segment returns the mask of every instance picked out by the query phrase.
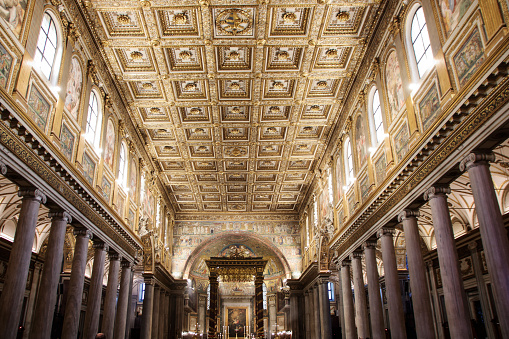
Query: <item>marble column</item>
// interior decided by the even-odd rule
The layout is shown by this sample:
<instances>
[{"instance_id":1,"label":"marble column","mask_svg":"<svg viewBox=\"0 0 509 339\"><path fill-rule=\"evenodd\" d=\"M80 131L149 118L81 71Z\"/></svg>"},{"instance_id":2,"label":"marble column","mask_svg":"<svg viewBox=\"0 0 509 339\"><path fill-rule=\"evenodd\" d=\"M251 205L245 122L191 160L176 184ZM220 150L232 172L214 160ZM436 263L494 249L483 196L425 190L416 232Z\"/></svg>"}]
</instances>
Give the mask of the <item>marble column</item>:
<instances>
[{"instance_id":1,"label":"marble column","mask_svg":"<svg viewBox=\"0 0 509 339\"><path fill-rule=\"evenodd\" d=\"M410 284L412 295L412 300L417 336L420 339L431 339L435 337L434 332L434 328L428 286L426 276L426 269L421 250L421 240L417 223L418 211L405 209L399 214L398 219L403 225L406 246L408 266L410 278Z\"/></svg>"},{"instance_id":2,"label":"marble column","mask_svg":"<svg viewBox=\"0 0 509 339\"><path fill-rule=\"evenodd\" d=\"M29 269L38 216L40 205L46 203L46 196L41 190L33 188L20 188L18 195L22 197L19 218L6 272L2 293L0 297L0 332L4 338L15 338L17 331Z\"/></svg>"},{"instance_id":3,"label":"marble column","mask_svg":"<svg viewBox=\"0 0 509 339\"><path fill-rule=\"evenodd\" d=\"M366 271L368 286L368 290L371 330L373 339L385 339L385 329L383 317L383 310L380 289L378 269L376 258L376 240L368 240L364 246L364 251L366 267Z\"/></svg>"},{"instance_id":4,"label":"marble column","mask_svg":"<svg viewBox=\"0 0 509 339\"><path fill-rule=\"evenodd\" d=\"M166 291L162 289L160 291L160 297L161 301L160 302L158 314L155 314L159 317L158 322L158 335L155 337L161 339L163 338L164 328L165 317L166 299Z\"/></svg>"},{"instance_id":5,"label":"marble column","mask_svg":"<svg viewBox=\"0 0 509 339\"><path fill-rule=\"evenodd\" d=\"M264 330L263 307L263 273L257 272L255 279L255 303L257 332L256 335L258 339L262 339L264 336ZM298 310L298 306L296 302L297 298L293 299L294 294L291 294L291 300L292 308L290 312L292 313L293 310ZM294 331L294 325L293 321L294 316L291 314L292 319L292 331ZM297 317L298 319L298 313L296 313Z\"/></svg>"},{"instance_id":6,"label":"marble column","mask_svg":"<svg viewBox=\"0 0 509 339\"><path fill-rule=\"evenodd\" d=\"M83 331L83 339L94 339L98 332L99 324L103 282L105 262L105 256L108 249L104 242L98 239L94 241L93 245L94 251L94 258L92 272L88 294L87 305L85 316Z\"/></svg>"},{"instance_id":7,"label":"marble column","mask_svg":"<svg viewBox=\"0 0 509 339\"><path fill-rule=\"evenodd\" d=\"M153 278L145 277L145 291L143 303L143 307L141 323L141 332L140 339L152 339L152 322L153 312L154 290L154 286L155 282Z\"/></svg>"},{"instance_id":8,"label":"marble column","mask_svg":"<svg viewBox=\"0 0 509 339\"><path fill-rule=\"evenodd\" d=\"M338 271L339 269L338 276L338 280L336 292L336 297L338 301L338 310L339 314L341 331L342 335L341 338L344 339L346 338L345 331L345 318L344 314L343 297L342 289L341 274L341 266L337 265Z\"/></svg>"},{"instance_id":9,"label":"marble column","mask_svg":"<svg viewBox=\"0 0 509 339\"><path fill-rule=\"evenodd\" d=\"M28 339L32 329L32 325L34 318L34 311L36 300L40 292L39 289L39 284L41 276L43 265L41 262L34 262L34 266L32 282L30 288L30 293L26 305L26 314L25 316L23 338Z\"/></svg>"},{"instance_id":10,"label":"marble column","mask_svg":"<svg viewBox=\"0 0 509 339\"><path fill-rule=\"evenodd\" d=\"M75 339L78 335L79 319L81 310L85 275L85 271L87 260L88 244L92 234L87 230L83 228L77 228L73 231L76 238L74 251L70 278L63 325L61 339Z\"/></svg>"},{"instance_id":11,"label":"marble column","mask_svg":"<svg viewBox=\"0 0 509 339\"><path fill-rule=\"evenodd\" d=\"M489 298L487 289L483 274L483 269L479 251L478 250L478 245L476 241L473 241L467 244L470 251L472 260L472 264L477 285L477 289L479 293L481 305L483 313L484 322L488 333L488 338L495 338L496 336L494 327L494 323L489 320L493 319L490 308L489 303Z\"/></svg>"},{"instance_id":12,"label":"marble column","mask_svg":"<svg viewBox=\"0 0 509 339\"><path fill-rule=\"evenodd\" d=\"M435 271L433 266L433 262L434 261L430 260L426 262L427 270L427 276L430 283L431 295L430 299L432 304L432 310L434 318L435 330L436 337L440 339L445 338L444 328L443 324L444 322L442 313L440 309L440 302L438 293L437 288Z\"/></svg>"},{"instance_id":13,"label":"marble column","mask_svg":"<svg viewBox=\"0 0 509 339\"><path fill-rule=\"evenodd\" d=\"M400 283L398 275L396 258L393 239L394 229L390 228L382 228L379 233L381 240L381 245L382 257L384 268L387 299L391 336L394 338L406 338L406 330L404 314L401 293Z\"/></svg>"},{"instance_id":14,"label":"marble column","mask_svg":"<svg viewBox=\"0 0 509 339\"><path fill-rule=\"evenodd\" d=\"M290 293L290 321L292 336L294 338L300 338L299 323L300 322L299 315L299 311L298 298L299 300L298 292L291 290ZM264 339L264 333L259 331L259 328L257 328L257 334L256 339ZM263 323L263 317L262 319L262 325ZM261 327L263 328L263 324ZM318 310L315 311L318 312Z\"/></svg>"},{"instance_id":15,"label":"marble column","mask_svg":"<svg viewBox=\"0 0 509 339\"><path fill-rule=\"evenodd\" d=\"M351 260L344 260L342 263L341 271L341 275L343 298L343 302L345 322L345 328L344 328L346 339L356 339L355 315L353 301L353 297L351 287L351 281L350 270Z\"/></svg>"},{"instance_id":16,"label":"marble column","mask_svg":"<svg viewBox=\"0 0 509 339\"><path fill-rule=\"evenodd\" d=\"M311 320L312 316L311 312L315 312L311 305L311 292L308 290L304 292L305 298L305 328L306 338L311 338L312 329L311 326Z\"/></svg>"},{"instance_id":17,"label":"marble column","mask_svg":"<svg viewBox=\"0 0 509 339\"><path fill-rule=\"evenodd\" d=\"M314 307L313 311L314 315L314 332L316 339L320 339L321 337L321 330L320 325L321 327L321 321L319 309L320 302L318 286L315 284L313 288L313 295L314 303L313 301Z\"/></svg>"},{"instance_id":18,"label":"marble column","mask_svg":"<svg viewBox=\"0 0 509 339\"><path fill-rule=\"evenodd\" d=\"M131 264L128 260L123 260L121 264L122 270L121 269L120 287L117 304L117 309L115 317L114 334L113 339L122 339L125 337L127 320L128 316L128 304L131 297L130 283L131 277Z\"/></svg>"},{"instance_id":19,"label":"marble column","mask_svg":"<svg viewBox=\"0 0 509 339\"><path fill-rule=\"evenodd\" d=\"M328 282L329 276L327 275L325 276L320 276L318 280L318 287L320 299L320 315L321 325L320 323L321 331L321 339L331 339L332 337L331 317L330 312L330 303L328 295Z\"/></svg>"},{"instance_id":20,"label":"marble column","mask_svg":"<svg viewBox=\"0 0 509 339\"><path fill-rule=\"evenodd\" d=\"M49 215L52 219L43 269L35 309L34 316L30 331L30 339L42 339L50 337L57 295L57 291L61 268L63 255L63 251L66 229L68 223L73 222L71 217L67 212L61 211L56 212L50 212Z\"/></svg>"},{"instance_id":21,"label":"marble column","mask_svg":"<svg viewBox=\"0 0 509 339\"><path fill-rule=\"evenodd\" d=\"M368 318L366 297L365 292L365 287L363 278L362 267L362 252L356 251L352 253L352 268L354 288L355 300L355 319L357 330L357 335L359 339L364 339L369 337L369 327Z\"/></svg>"},{"instance_id":22,"label":"marble column","mask_svg":"<svg viewBox=\"0 0 509 339\"><path fill-rule=\"evenodd\" d=\"M207 296L205 295L198 295L198 317L199 333L201 334L205 334L206 332L206 325L205 327L206 321L206 312Z\"/></svg>"},{"instance_id":23,"label":"marble column","mask_svg":"<svg viewBox=\"0 0 509 339\"><path fill-rule=\"evenodd\" d=\"M160 297L161 291L160 286L156 285L154 289L153 309L152 324L152 338L157 338L157 336L159 332L159 323L160 301Z\"/></svg>"},{"instance_id":24,"label":"marble column","mask_svg":"<svg viewBox=\"0 0 509 339\"><path fill-rule=\"evenodd\" d=\"M446 194L450 193L450 188L446 187L430 187L424 194L424 199L429 201L431 211L437 246L437 251L443 286L445 304L450 333L452 338L473 338L471 324L466 295L464 288L459 266L459 262L457 254Z\"/></svg>"},{"instance_id":25,"label":"marble column","mask_svg":"<svg viewBox=\"0 0 509 339\"><path fill-rule=\"evenodd\" d=\"M108 280L104 304L103 318L102 321L101 332L105 334L107 338L113 338L115 317L117 298L118 280L120 264L120 256L117 252L111 251L109 253L109 269Z\"/></svg>"},{"instance_id":26,"label":"marble column","mask_svg":"<svg viewBox=\"0 0 509 339\"><path fill-rule=\"evenodd\" d=\"M129 287L128 291L129 295L127 305L127 317L125 329L125 336L126 338L130 338L130 334L131 330L134 326L135 319L136 315L136 302L135 300L133 304L132 293L134 281L134 276L135 270L134 266L132 266L129 281Z\"/></svg>"},{"instance_id":27,"label":"marble column","mask_svg":"<svg viewBox=\"0 0 509 339\"><path fill-rule=\"evenodd\" d=\"M209 278L210 290L210 301L209 316L208 339L217 339L217 317L218 295L218 283L217 276L214 272L210 272Z\"/></svg>"},{"instance_id":28,"label":"marble column","mask_svg":"<svg viewBox=\"0 0 509 339\"><path fill-rule=\"evenodd\" d=\"M467 170L472 190L476 210L479 223L479 227L488 269L490 276L495 297L495 302L501 329L503 337L509 338L509 321L503 321L509 318L509 241L507 231L504 224L500 208L489 168L489 161L495 161L495 154L477 154L471 153L459 164L462 171Z\"/></svg>"}]
</instances>

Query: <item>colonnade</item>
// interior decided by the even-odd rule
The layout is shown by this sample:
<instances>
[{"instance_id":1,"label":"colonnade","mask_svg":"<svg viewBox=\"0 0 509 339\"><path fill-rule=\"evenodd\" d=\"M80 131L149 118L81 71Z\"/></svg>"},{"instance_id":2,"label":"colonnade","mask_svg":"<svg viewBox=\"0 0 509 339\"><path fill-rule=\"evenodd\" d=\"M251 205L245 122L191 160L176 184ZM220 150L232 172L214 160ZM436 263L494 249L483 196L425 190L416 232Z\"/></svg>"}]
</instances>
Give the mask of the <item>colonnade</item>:
<instances>
[{"instance_id":1,"label":"colonnade","mask_svg":"<svg viewBox=\"0 0 509 339\"><path fill-rule=\"evenodd\" d=\"M385 338L382 306L378 273L375 254L376 237L380 238L385 280L388 314L392 338L406 338L406 332L402 301L393 240L394 228L382 227L377 233L340 263L342 289L345 338ZM471 153L460 164L460 169L468 171L478 218L481 237L495 297L495 304L499 319L509 319L509 242L489 169L489 161L495 160L492 154L475 154ZM457 254L447 198L451 191L449 187L436 185L428 188L424 193L424 197L430 205L437 246L437 251L450 334L452 338L473 338L471 320ZM406 243L408 266L417 338L435 338L435 329L426 274L426 266L422 257L417 218L419 214L418 210L404 209L398 214L398 219L403 225ZM362 256L365 257L369 304L369 320L366 306L365 291L361 261ZM500 321L501 331L504 338L509 338L509 321ZM471 250L475 252L474 265L480 266L480 260L477 254L477 246L472 246ZM355 308L352 294L350 268L352 268L355 299ZM480 291L481 298L486 298L485 291Z\"/></svg>"},{"instance_id":2,"label":"colonnade","mask_svg":"<svg viewBox=\"0 0 509 339\"><path fill-rule=\"evenodd\" d=\"M79 320L82 303L89 240L93 239L94 255L94 262L85 317L83 339L94 339L99 327L105 259L107 252L110 260L109 276L104 304L103 320L101 330L107 334L107 338L124 338L126 331L128 304L131 294L132 262L121 258L121 256L98 237L92 235L91 231L75 222L71 225L74 227L75 245L63 323L62 338L76 338L79 330ZM26 285L39 213L41 204L45 204L47 200L45 193L41 190L33 187L21 187L17 194L22 198L16 232L11 251L4 284L0 300L0 332L3 338L16 338ZM50 339L62 263L64 243L67 225L73 222L70 213L61 209L54 209L49 212L51 223L46 254L29 329L29 339ZM118 274L121 266L120 294L117 301Z\"/></svg>"}]
</instances>

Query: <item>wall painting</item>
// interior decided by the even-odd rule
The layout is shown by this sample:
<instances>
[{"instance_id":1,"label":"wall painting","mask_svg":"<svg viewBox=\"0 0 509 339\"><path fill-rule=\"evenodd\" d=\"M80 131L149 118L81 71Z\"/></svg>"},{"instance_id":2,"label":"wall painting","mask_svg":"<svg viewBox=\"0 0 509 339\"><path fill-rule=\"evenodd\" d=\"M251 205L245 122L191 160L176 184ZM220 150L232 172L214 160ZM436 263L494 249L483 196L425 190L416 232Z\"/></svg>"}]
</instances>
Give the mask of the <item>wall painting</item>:
<instances>
[{"instance_id":1,"label":"wall painting","mask_svg":"<svg viewBox=\"0 0 509 339\"><path fill-rule=\"evenodd\" d=\"M85 178L89 183L91 185L93 185L94 176L95 172L95 168L96 164L95 163L86 152L85 152L83 156L83 164L82 162L83 170L83 174Z\"/></svg>"},{"instance_id":2,"label":"wall painting","mask_svg":"<svg viewBox=\"0 0 509 339\"><path fill-rule=\"evenodd\" d=\"M80 101L82 84L82 70L79 62L77 58L73 58L71 62L71 66L69 78L67 82L67 86L64 107L69 113L73 119L77 120L78 118L79 105Z\"/></svg>"},{"instance_id":3,"label":"wall painting","mask_svg":"<svg viewBox=\"0 0 509 339\"><path fill-rule=\"evenodd\" d=\"M122 217L124 216L125 198L120 195L118 195L117 198L116 209L117 207L117 213Z\"/></svg>"},{"instance_id":4,"label":"wall painting","mask_svg":"<svg viewBox=\"0 0 509 339\"><path fill-rule=\"evenodd\" d=\"M129 209L128 216L128 224L131 229L134 229L136 224L135 219L135 214L133 210L131 209Z\"/></svg>"},{"instance_id":5,"label":"wall painting","mask_svg":"<svg viewBox=\"0 0 509 339\"><path fill-rule=\"evenodd\" d=\"M448 37L450 34L458 24L468 10L473 1L474 0L439 0L439 5L443 20L445 30Z\"/></svg>"},{"instance_id":6,"label":"wall painting","mask_svg":"<svg viewBox=\"0 0 509 339\"><path fill-rule=\"evenodd\" d=\"M0 1L0 18L4 20L19 39L22 30L24 17L26 13L28 0L18 0L14 1Z\"/></svg>"},{"instance_id":7,"label":"wall painting","mask_svg":"<svg viewBox=\"0 0 509 339\"><path fill-rule=\"evenodd\" d=\"M30 108L28 112L27 112L29 116L33 121L41 130L45 130L46 125L47 121L50 111L50 105L37 88L32 84L30 92L28 101L28 105Z\"/></svg>"},{"instance_id":8,"label":"wall painting","mask_svg":"<svg viewBox=\"0 0 509 339\"><path fill-rule=\"evenodd\" d=\"M387 166L385 153L383 153L377 160L375 163L375 170L377 182L380 184L385 179L386 175Z\"/></svg>"},{"instance_id":9,"label":"wall painting","mask_svg":"<svg viewBox=\"0 0 509 339\"><path fill-rule=\"evenodd\" d=\"M402 82L400 68L396 52L392 51L388 57L386 63L386 71L385 69L387 91L389 104L392 116L395 116L401 109L404 105L405 101Z\"/></svg>"},{"instance_id":10,"label":"wall painting","mask_svg":"<svg viewBox=\"0 0 509 339\"><path fill-rule=\"evenodd\" d=\"M423 130L427 130L434 121L438 112L440 108L440 100L437 88L436 83L433 83L433 85L424 96L422 100L420 101L419 106L419 112L422 120Z\"/></svg>"},{"instance_id":11,"label":"wall painting","mask_svg":"<svg viewBox=\"0 0 509 339\"><path fill-rule=\"evenodd\" d=\"M106 139L104 147L104 162L112 171L113 169L114 150L115 138L115 130L113 125L113 121L110 119L108 119L107 127L106 132Z\"/></svg>"},{"instance_id":12,"label":"wall painting","mask_svg":"<svg viewBox=\"0 0 509 339\"><path fill-rule=\"evenodd\" d=\"M363 203L367 199L369 195L370 187L369 178L367 174L360 182L361 196Z\"/></svg>"},{"instance_id":13,"label":"wall painting","mask_svg":"<svg viewBox=\"0 0 509 339\"><path fill-rule=\"evenodd\" d=\"M367 149L366 136L365 131L366 131L364 122L362 116L358 116L356 123L355 132L355 143L360 167L363 167L367 160Z\"/></svg>"},{"instance_id":14,"label":"wall painting","mask_svg":"<svg viewBox=\"0 0 509 339\"><path fill-rule=\"evenodd\" d=\"M404 157L407 153L409 149L408 143L409 141L409 135L408 126L406 122L400 127L401 128L397 132L394 137L394 145L397 158L397 161L400 162Z\"/></svg>"},{"instance_id":15,"label":"wall painting","mask_svg":"<svg viewBox=\"0 0 509 339\"><path fill-rule=\"evenodd\" d=\"M136 162L134 158L131 161L130 178L129 183L129 187L131 199L131 201L135 202L136 201L137 181L137 171Z\"/></svg>"},{"instance_id":16,"label":"wall painting","mask_svg":"<svg viewBox=\"0 0 509 339\"><path fill-rule=\"evenodd\" d=\"M75 138L74 134L71 132L65 123L63 123L61 129L60 140L60 144L62 152L66 158L70 161L72 161L72 157L73 153Z\"/></svg>"},{"instance_id":17,"label":"wall painting","mask_svg":"<svg viewBox=\"0 0 509 339\"><path fill-rule=\"evenodd\" d=\"M103 176L101 186L103 196L105 200L109 201L111 193L111 185L110 181L106 179L107 178Z\"/></svg>"},{"instance_id":18,"label":"wall painting","mask_svg":"<svg viewBox=\"0 0 509 339\"><path fill-rule=\"evenodd\" d=\"M335 190L334 194L335 194L336 203L338 203L342 198L342 193L343 195L342 188L342 184L341 171L343 163L340 151L337 155L336 159L335 172Z\"/></svg>"},{"instance_id":19,"label":"wall painting","mask_svg":"<svg viewBox=\"0 0 509 339\"><path fill-rule=\"evenodd\" d=\"M468 81L485 59L483 43L479 32L476 28L467 39L460 49L455 55L453 59L457 73L460 86L462 86Z\"/></svg>"},{"instance_id":20,"label":"wall painting","mask_svg":"<svg viewBox=\"0 0 509 339\"><path fill-rule=\"evenodd\" d=\"M327 187L329 186L325 186L321 193L320 198L320 215L322 222L327 214L329 205L329 193Z\"/></svg>"},{"instance_id":21,"label":"wall painting","mask_svg":"<svg viewBox=\"0 0 509 339\"><path fill-rule=\"evenodd\" d=\"M337 213L337 225L338 229L336 230L341 230L343 227L344 215L344 211L342 206L341 205Z\"/></svg>"},{"instance_id":22,"label":"wall painting","mask_svg":"<svg viewBox=\"0 0 509 339\"><path fill-rule=\"evenodd\" d=\"M348 198L348 204L349 214L352 215L354 211L356 203L355 194L351 194Z\"/></svg>"},{"instance_id":23,"label":"wall painting","mask_svg":"<svg viewBox=\"0 0 509 339\"><path fill-rule=\"evenodd\" d=\"M0 43L0 86L4 88L7 88L7 86L13 62L13 58L8 52L4 46Z\"/></svg>"},{"instance_id":24,"label":"wall painting","mask_svg":"<svg viewBox=\"0 0 509 339\"><path fill-rule=\"evenodd\" d=\"M245 330L247 325L247 308L242 308L236 307L234 308L228 307L226 311L227 313L227 318L228 334L230 338L244 338L246 333L245 334Z\"/></svg>"}]
</instances>

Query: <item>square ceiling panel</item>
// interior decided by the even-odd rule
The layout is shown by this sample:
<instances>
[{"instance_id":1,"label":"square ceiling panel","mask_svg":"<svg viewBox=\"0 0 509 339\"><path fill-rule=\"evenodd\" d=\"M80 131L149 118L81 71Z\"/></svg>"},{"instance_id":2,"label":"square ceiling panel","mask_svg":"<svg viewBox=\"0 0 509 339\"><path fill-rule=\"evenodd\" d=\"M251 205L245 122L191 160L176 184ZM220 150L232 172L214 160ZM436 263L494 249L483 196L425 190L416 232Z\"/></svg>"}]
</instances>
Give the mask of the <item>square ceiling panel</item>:
<instances>
[{"instance_id":1,"label":"square ceiling panel","mask_svg":"<svg viewBox=\"0 0 509 339\"><path fill-rule=\"evenodd\" d=\"M108 36L112 38L135 37L145 37L144 22L142 13L138 10L130 9L125 9L121 10L99 10L99 16Z\"/></svg>"},{"instance_id":2,"label":"square ceiling panel","mask_svg":"<svg viewBox=\"0 0 509 339\"><path fill-rule=\"evenodd\" d=\"M271 7L270 11L271 15L271 19L269 25L269 37L288 37L307 36L309 24L311 18L312 10L310 7Z\"/></svg>"},{"instance_id":3,"label":"square ceiling panel","mask_svg":"<svg viewBox=\"0 0 509 339\"><path fill-rule=\"evenodd\" d=\"M246 71L248 72L252 70L252 60L253 48L245 46L219 46L215 48L216 52L217 64L217 72L241 72Z\"/></svg>"},{"instance_id":4,"label":"square ceiling panel","mask_svg":"<svg viewBox=\"0 0 509 339\"><path fill-rule=\"evenodd\" d=\"M351 7L347 6L329 6L327 14L326 23L321 35L329 36L356 35L359 31L361 25L367 8L363 6L355 6Z\"/></svg>"},{"instance_id":5,"label":"square ceiling panel","mask_svg":"<svg viewBox=\"0 0 509 339\"><path fill-rule=\"evenodd\" d=\"M172 72L204 72L205 70L204 50L202 46L187 46L189 47L182 46L184 47L165 48L164 50L167 61L169 67Z\"/></svg>"},{"instance_id":6,"label":"square ceiling panel","mask_svg":"<svg viewBox=\"0 0 509 339\"><path fill-rule=\"evenodd\" d=\"M137 73L144 72L155 72L155 68L153 59L149 48L115 48L114 51L118 62L121 68L122 72L126 73L133 72Z\"/></svg>"},{"instance_id":7,"label":"square ceiling panel","mask_svg":"<svg viewBox=\"0 0 509 339\"><path fill-rule=\"evenodd\" d=\"M206 100L208 99L206 82L202 80L185 80L181 81L172 81L175 97L179 100Z\"/></svg>"},{"instance_id":8,"label":"square ceiling panel","mask_svg":"<svg viewBox=\"0 0 509 339\"><path fill-rule=\"evenodd\" d=\"M178 8L173 8L155 9L156 16L158 20L160 32L163 37L171 38L200 37L200 30L198 16L198 9L194 7L180 7Z\"/></svg>"},{"instance_id":9,"label":"square ceiling panel","mask_svg":"<svg viewBox=\"0 0 509 339\"><path fill-rule=\"evenodd\" d=\"M266 67L265 65L267 71L272 71L287 72L293 70L298 71L300 68L301 61L304 54L304 47L281 47L277 46L275 47L270 47L266 48Z\"/></svg>"},{"instance_id":10,"label":"square ceiling panel","mask_svg":"<svg viewBox=\"0 0 509 339\"><path fill-rule=\"evenodd\" d=\"M245 79L228 79L224 80L218 80L219 94L219 98L223 100L249 100L251 97L251 80Z\"/></svg>"},{"instance_id":11,"label":"square ceiling panel","mask_svg":"<svg viewBox=\"0 0 509 339\"><path fill-rule=\"evenodd\" d=\"M221 118L221 122L249 122L250 118L251 106L235 106L220 106Z\"/></svg>"}]
</instances>

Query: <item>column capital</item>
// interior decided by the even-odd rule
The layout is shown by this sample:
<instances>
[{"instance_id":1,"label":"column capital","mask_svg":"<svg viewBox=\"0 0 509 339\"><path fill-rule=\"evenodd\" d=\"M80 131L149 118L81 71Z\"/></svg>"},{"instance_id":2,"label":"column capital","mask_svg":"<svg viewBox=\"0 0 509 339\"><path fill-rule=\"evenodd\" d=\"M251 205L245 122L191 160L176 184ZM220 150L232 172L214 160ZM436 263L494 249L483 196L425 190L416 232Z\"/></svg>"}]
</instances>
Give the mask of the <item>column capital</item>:
<instances>
[{"instance_id":1,"label":"column capital","mask_svg":"<svg viewBox=\"0 0 509 339\"><path fill-rule=\"evenodd\" d=\"M49 214L48 212L48 217L52 218L52 222L54 220L59 220L66 221L67 225L68 224L72 223L72 217L68 212L61 210L50 210Z\"/></svg>"},{"instance_id":2,"label":"column capital","mask_svg":"<svg viewBox=\"0 0 509 339\"><path fill-rule=\"evenodd\" d=\"M378 236L381 237L386 236L390 236L392 237L395 233L395 228L391 227L382 227L377 233Z\"/></svg>"},{"instance_id":3,"label":"column capital","mask_svg":"<svg viewBox=\"0 0 509 339\"><path fill-rule=\"evenodd\" d=\"M19 191L18 192L18 196L23 198L24 199L29 199L31 198L39 201L40 203L45 204L47 200L45 193L41 190L33 187L20 187Z\"/></svg>"},{"instance_id":4,"label":"column capital","mask_svg":"<svg viewBox=\"0 0 509 339\"><path fill-rule=\"evenodd\" d=\"M477 166L481 164L484 165L488 165L488 162L494 162L495 160L495 156L494 154L490 152L491 153L471 153L466 156L460 163L460 169L462 172L471 168Z\"/></svg>"},{"instance_id":5,"label":"column capital","mask_svg":"<svg viewBox=\"0 0 509 339\"><path fill-rule=\"evenodd\" d=\"M351 266L351 260L349 259L344 259L341 263L341 265L342 267Z\"/></svg>"},{"instance_id":6,"label":"column capital","mask_svg":"<svg viewBox=\"0 0 509 339\"><path fill-rule=\"evenodd\" d=\"M352 252L351 257L353 259L362 259L363 255L363 252L359 250L354 250L356 251Z\"/></svg>"},{"instance_id":7,"label":"column capital","mask_svg":"<svg viewBox=\"0 0 509 339\"><path fill-rule=\"evenodd\" d=\"M432 186L425 191L424 195L424 199L428 201L439 196L446 196L451 193L451 191L450 187L446 186Z\"/></svg>"},{"instance_id":8,"label":"column capital","mask_svg":"<svg viewBox=\"0 0 509 339\"><path fill-rule=\"evenodd\" d=\"M405 209L399 213L398 217L398 221L401 222L408 219L415 219L420 216L420 214L418 210Z\"/></svg>"},{"instance_id":9,"label":"column capital","mask_svg":"<svg viewBox=\"0 0 509 339\"><path fill-rule=\"evenodd\" d=\"M5 163L4 163L2 158L0 156L0 174L5 175L7 174L7 167Z\"/></svg>"},{"instance_id":10,"label":"column capital","mask_svg":"<svg viewBox=\"0 0 509 339\"><path fill-rule=\"evenodd\" d=\"M155 278L151 276L149 277L144 277L144 283L147 285L155 285Z\"/></svg>"},{"instance_id":11,"label":"column capital","mask_svg":"<svg viewBox=\"0 0 509 339\"><path fill-rule=\"evenodd\" d=\"M116 261L121 260L122 256L117 252L113 250L110 249L108 253L109 260L112 261Z\"/></svg>"},{"instance_id":12,"label":"column capital","mask_svg":"<svg viewBox=\"0 0 509 339\"><path fill-rule=\"evenodd\" d=\"M106 251L108 250L108 245L103 242L103 241L99 239L94 237L93 242L93 248L96 249L100 249Z\"/></svg>"},{"instance_id":13,"label":"column capital","mask_svg":"<svg viewBox=\"0 0 509 339\"><path fill-rule=\"evenodd\" d=\"M124 268L131 268L132 264L130 261L124 259L124 260L121 261L121 267Z\"/></svg>"},{"instance_id":14,"label":"column capital","mask_svg":"<svg viewBox=\"0 0 509 339\"><path fill-rule=\"evenodd\" d=\"M478 251L478 245L476 241L473 241L469 242L467 246L471 253L477 253Z\"/></svg>"},{"instance_id":15,"label":"column capital","mask_svg":"<svg viewBox=\"0 0 509 339\"><path fill-rule=\"evenodd\" d=\"M78 237L79 236L85 237L90 239L91 237L92 239L92 232L85 228L81 227L75 227L73 231L74 236Z\"/></svg>"},{"instance_id":16,"label":"column capital","mask_svg":"<svg viewBox=\"0 0 509 339\"><path fill-rule=\"evenodd\" d=\"M369 248L376 249L377 243L377 239L368 239L363 245L363 249Z\"/></svg>"}]
</instances>

